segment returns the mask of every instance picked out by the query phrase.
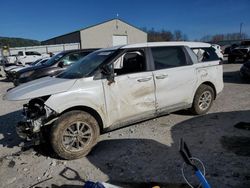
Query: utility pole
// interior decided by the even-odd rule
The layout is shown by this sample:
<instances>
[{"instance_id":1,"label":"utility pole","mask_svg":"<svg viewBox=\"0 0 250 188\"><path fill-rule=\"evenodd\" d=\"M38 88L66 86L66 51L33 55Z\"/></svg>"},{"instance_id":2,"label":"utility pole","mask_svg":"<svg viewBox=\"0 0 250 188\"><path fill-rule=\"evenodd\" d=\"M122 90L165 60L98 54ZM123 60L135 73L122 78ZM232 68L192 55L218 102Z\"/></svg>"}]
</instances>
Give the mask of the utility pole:
<instances>
[{"instance_id":1,"label":"utility pole","mask_svg":"<svg viewBox=\"0 0 250 188\"><path fill-rule=\"evenodd\" d=\"M240 26L240 38L242 41L242 29L243 23L241 21Z\"/></svg>"}]
</instances>

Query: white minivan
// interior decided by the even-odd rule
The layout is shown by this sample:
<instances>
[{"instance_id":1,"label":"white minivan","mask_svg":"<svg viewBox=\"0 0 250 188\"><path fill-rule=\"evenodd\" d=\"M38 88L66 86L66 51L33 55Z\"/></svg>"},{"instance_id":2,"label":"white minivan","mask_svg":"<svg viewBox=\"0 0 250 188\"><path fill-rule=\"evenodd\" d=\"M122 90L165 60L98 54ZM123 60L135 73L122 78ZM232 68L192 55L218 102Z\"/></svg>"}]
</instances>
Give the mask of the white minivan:
<instances>
[{"instance_id":1,"label":"white minivan","mask_svg":"<svg viewBox=\"0 0 250 188\"><path fill-rule=\"evenodd\" d=\"M50 136L50 142L55 152L61 157L65 159L75 159L86 155L97 142L99 134L109 130L183 109L189 109L196 114L204 114L209 110L214 100L223 88L223 80L222 76L223 72L221 62L210 44L193 42L158 42L154 43L135 44L103 49L93 52L76 63L60 74L54 77L46 77L22 85L8 91L4 98L8 100L23 100L30 99L29 103L24 105L23 113L25 119L17 124L17 131L20 137L30 140L44 140L44 133ZM204 53L197 58L193 50L200 50Z\"/></svg>"}]
</instances>

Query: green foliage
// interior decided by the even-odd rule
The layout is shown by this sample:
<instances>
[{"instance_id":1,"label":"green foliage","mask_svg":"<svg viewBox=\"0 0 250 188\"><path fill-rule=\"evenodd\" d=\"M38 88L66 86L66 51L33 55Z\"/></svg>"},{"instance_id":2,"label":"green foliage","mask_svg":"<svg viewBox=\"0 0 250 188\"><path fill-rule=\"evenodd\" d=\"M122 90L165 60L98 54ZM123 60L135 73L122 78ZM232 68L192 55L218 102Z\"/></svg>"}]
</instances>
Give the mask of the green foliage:
<instances>
[{"instance_id":1,"label":"green foliage","mask_svg":"<svg viewBox=\"0 0 250 188\"><path fill-rule=\"evenodd\" d=\"M2 37L1 37L0 38L0 49L3 46L15 47L19 47L32 46L40 45L40 41L27 39L19 38Z\"/></svg>"}]
</instances>

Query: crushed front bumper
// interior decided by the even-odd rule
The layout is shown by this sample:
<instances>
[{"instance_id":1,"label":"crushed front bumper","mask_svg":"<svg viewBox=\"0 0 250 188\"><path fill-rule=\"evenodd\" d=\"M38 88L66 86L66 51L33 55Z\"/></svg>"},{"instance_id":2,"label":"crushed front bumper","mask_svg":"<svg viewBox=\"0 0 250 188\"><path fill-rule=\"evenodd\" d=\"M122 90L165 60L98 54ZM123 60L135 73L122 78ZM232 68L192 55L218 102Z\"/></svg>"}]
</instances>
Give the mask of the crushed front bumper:
<instances>
[{"instance_id":1,"label":"crushed front bumper","mask_svg":"<svg viewBox=\"0 0 250 188\"><path fill-rule=\"evenodd\" d=\"M43 106L38 106L37 107L38 103L34 103L32 107L31 102L28 103L30 104L27 104L23 105L23 113L22 111L23 116L23 120L19 122L16 126L16 131L19 137L26 140L27 141L31 141L36 144L39 144L44 141L44 140L43 136L47 125L52 124L55 119L55 115L54 111L53 111L47 107ZM35 106L36 108L33 107Z\"/></svg>"}]
</instances>

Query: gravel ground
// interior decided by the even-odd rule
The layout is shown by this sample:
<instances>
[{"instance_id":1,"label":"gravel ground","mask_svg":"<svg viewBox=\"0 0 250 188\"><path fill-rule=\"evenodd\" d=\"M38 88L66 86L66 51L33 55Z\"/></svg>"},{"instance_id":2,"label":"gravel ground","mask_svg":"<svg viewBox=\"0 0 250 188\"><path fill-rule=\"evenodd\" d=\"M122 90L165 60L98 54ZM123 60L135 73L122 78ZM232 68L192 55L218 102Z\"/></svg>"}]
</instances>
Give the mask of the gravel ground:
<instances>
[{"instance_id":1,"label":"gravel ground","mask_svg":"<svg viewBox=\"0 0 250 188\"><path fill-rule=\"evenodd\" d=\"M17 136L15 132L15 125L20 118L20 111L24 102L11 102L2 100L2 96L12 84L1 79L0 86L0 187L81 187L86 180L91 180L109 182L119 184L136 186L146 187L150 184L143 184L150 182L156 182L165 187L185 187L181 172L182 160L179 155L178 150L179 139L182 137L186 140L194 156L202 159L206 167L207 177L212 187L228 188L232 187L239 188L245 188L250 187L250 131L233 127L240 122L250 122L250 84L244 83L240 80L238 73L241 64L224 64L224 75L225 87L221 95L219 96L208 114L201 116L193 116L186 111L182 111L127 127L102 135L98 144L88 156L81 159L70 161L61 160L56 157L47 146L33 148L23 151L21 146L22 142Z\"/></svg>"}]
</instances>

